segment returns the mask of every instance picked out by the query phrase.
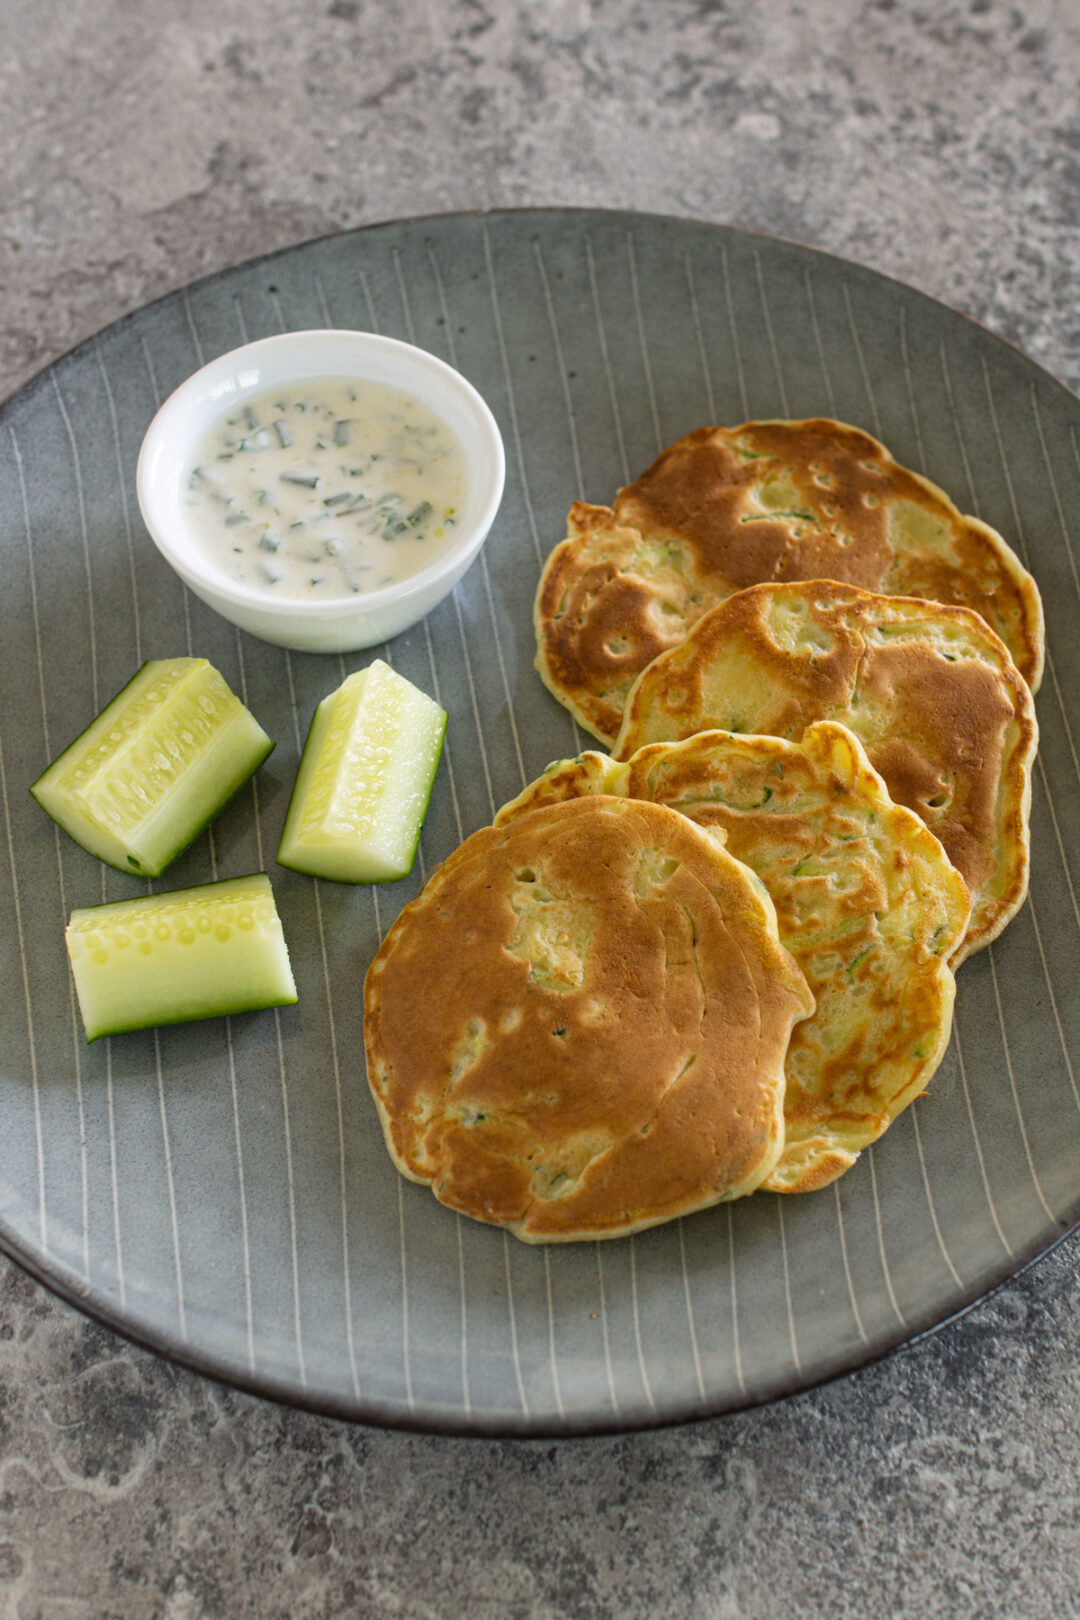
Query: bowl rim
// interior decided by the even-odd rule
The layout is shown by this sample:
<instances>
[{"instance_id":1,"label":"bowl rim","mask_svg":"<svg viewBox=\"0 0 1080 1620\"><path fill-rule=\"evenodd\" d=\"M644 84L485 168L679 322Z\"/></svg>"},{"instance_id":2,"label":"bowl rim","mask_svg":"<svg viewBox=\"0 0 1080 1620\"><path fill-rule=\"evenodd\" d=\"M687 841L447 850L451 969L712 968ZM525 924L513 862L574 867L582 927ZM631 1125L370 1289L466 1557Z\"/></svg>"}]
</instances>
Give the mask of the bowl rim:
<instances>
[{"instance_id":1,"label":"bowl rim","mask_svg":"<svg viewBox=\"0 0 1080 1620\"><path fill-rule=\"evenodd\" d=\"M323 327L272 334L223 352L184 378L157 409L142 439L136 470L136 494L143 521L158 551L188 585L205 590L236 608L255 610L275 620L361 617L428 593L449 575L451 586L482 546L500 506L505 486L506 456L500 428L486 400L464 374L420 345L360 329ZM368 380L362 367L347 363L334 371L305 368L302 359L303 345L323 339L361 343L365 349L427 370L458 393L478 427L482 453L477 456L458 434L470 473L479 482L483 503L474 519L437 558L413 574L370 591L332 597L279 599L228 580L211 565L204 567L197 546L186 546L182 515L170 508L163 510L157 485L161 472L187 451L190 439L178 447L175 420L218 372L229 373L266 355L298 350L298 363L292 374L295 381L329 377ZM208 400L198 413L204 427L228 407ZM261 378L248 389L241 384L233 399L272 385ZM406 384L400 392L414 393Z\"/></svg>"}]
</instances>

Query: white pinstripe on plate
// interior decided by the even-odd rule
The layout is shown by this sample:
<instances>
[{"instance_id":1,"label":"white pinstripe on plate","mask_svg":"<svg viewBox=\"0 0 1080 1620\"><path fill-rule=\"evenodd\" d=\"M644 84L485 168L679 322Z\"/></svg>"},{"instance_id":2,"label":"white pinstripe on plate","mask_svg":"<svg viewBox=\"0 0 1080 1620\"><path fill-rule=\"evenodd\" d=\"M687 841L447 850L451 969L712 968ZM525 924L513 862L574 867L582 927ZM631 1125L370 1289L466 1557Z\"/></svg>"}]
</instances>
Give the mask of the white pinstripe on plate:
<instances>
[{"instance_id":1,"label":"white pinstripe on plate","mask_svg":"<svg viewBox=\"0 0 1080 1620\"><path fill-rule=\"evenodd\" d=\"M900 347L910 412L915 434L919 466L918 470L925 474L926 466L921 426L918 415L908 348L906 306L901 302L899 313Z\"/></svg>"},{"instance_id":2,"label":"white pinstripe on plate","mask_svg":"<svg viewBox=\"0 0 1080 1620\"><path fill-rule=\"evenodd\" d=\"M330 329L335 328L336 324L331 316L327 297L320 277L316 271L313 276L313 282L316 290L323 322L325 328Z\"/></svg>"},{"instance_id":3,"label":"white pinstripe on plate","mask_svg":"<svg viewBox=\"0 0 1080 1620\"><path fill-rule=\"evenodd\" d=\"M543 1256L547 1309L548 1341L548 1354L554 1392L556 1409L561 1419L566 1416L559 1376L556 1343L555 1316L552 1292L550 1254L549 1248L545 1246L543 1250Z\"/></svg>"},{"instance_id":4,"label":"white pinstripe on plate","mask_svg":"<svg viewBox=\"0 0 1080 1620\"><path fill-rule=\"evenodd\" d=\"M820 368L823 378L826 398L830 417L836 418L836 405L826 353L821 332L811 271L807 266L804 270L804 284L810 316L812 330Z\"/></svg>"},{"instance_id":5,"label":"white pinstripe on plate","mask_svg":"<svg viewBox=\"0 0 1080 1620\"><path fill-rule=\"evenodd\" d=\"M733 1210L730 1201L726 1206L728 1233L728 1247L733 1346L733 1356L737 1382L740 1393L745 1397L747 1390L743 1371L740 1341L738 1300Z\"/></svg>"},{"instance_id":6,"label":"white pinstripe on plate","mask_svg":"<svg viewBox=\"0 0 1080 1620\"><path fill-rule=\"evenodd\" d=\"M749 416L748 396L731 292L730 271L726 248L721 246L721 265L729 334L731 340L740 400L742 419L747 420Z\"/></svg>"},{"instance_id":7,"label":"white pinstripe on plate","mask_svg":"<svg viewBox=\"0 0 1080 1620\"><path fill-rule=\"evenodd\" d=\"M557 369L570 433L576 480L576 489L583 494L585 487L576 417L574 410L566 364L556 320L548 278L541 248L538 240L533 240L534 255L543 290L545 306L555 352Z\"/></svg>"},{"instance_id":8,"label":"white pinstripe on plate","mask_svg":"<svg viewBox=\"0 0 1080 1620\"><path fill-rule=\"evenodd\" d=\"M27 956L22 918L22 908L12 830L2 735L0 733L0 805L2 809L9 861L9 867L26 1025L27 1043L30 1068L35 1147L39 1236L43 1254L49 1255L46 1218L44 1147L42 1131L38 1064Z\"/></svg>"},{"instance_id":9,"label":"white pinstripe on plate","mask_svg":"<svg viewBox=\"0 0 1080 1620\"><path fill-rule=\"evenodd\" d=\"M1008 1078L1021 1134L1026 1159L1039 1201L1050 1220L1056 1222L1057 1218L1047 1201L1033 1160L1027 1128L1017 1089L1008 1036L1001 1001L994 946L992 941L986 948L990 964L994 996L999 1022Z\"/></svg>"},{"instance_id":10,"label":"white pinstripe on plate","mask_svg":"<svg viewBox=\"0 0 1080 1620\"><path fill-rule=\"evenodd\" d=\"M652 1391L643 1350L637 1281L636 1238L632 1233L629 1240L630 1257L632 1313L638 1366L649 1408L655 1410L655 1401Z\"/></svg>"},{"instance_id":11,"label":"white pinstripe on plate","mask_svg":"<svg viewBox=\"0 0 1080 1620\"><path fill-rule=\"evenodd\" d=\"M1057 998L1050 975L1041 933L1035 908L1029 895L1028 905L1043 972L1050 998L1055 1026L1075 1104L1080 1112L1080 1095L1061 1021Z\"/></svg>"},{"instance_id":12,"label":"white pinstripe on plate","mask_svg":"<svg viewBox=\"0 0 1080 1620\"><path fill-rule=\"evenodd\" d=\"M997 1212L986 1168L985 1160L976 1123L963 1052L963 1046L958 1028L954 1023L952 1040L956 1050L962 1086L982 1183L995 1231L1008 1257L1014 1258L1014 1251L1006 1236Z\"/></svg>"},{"instance_id":13,"label":"white pinstripe on plate","mask_svg":"<svg viewBox=\"0 0 1080 1620\"><path fill-rule=\"evenodd\" d=\"M586 233L585 240L586 260L591 297L608 394L624 480L629 483L631 476L617 391L615 387L606 332L603 321L591 237ZM577 450L576 430L574 444L578 475L578 489L584 491L585 486ZM553 335L556 331L554 312L548 294L548 309ZM560 350L559 355L560 370L565 371ZM538 260L542 262L538 243L536 249Z\"/></svg>"},{"instance_id":14,"label":"white pinstripe on plate","mask_svg":"<svg viewBox=\"0 0 1080 1620\"><path fill-rule=\"evenodd\" d=\"M603 1244L598 1241L594 1245L598 1284L604 1362L610 1402L613 1413L618 1414L620 1408L615 1383L611 1353L603 1267Z\"/></svg>"},{"instance_id":15,"label":"white pinstripe on plate","mask_svg":"<svg viewBox=\"0 0 1080 1620\"><path fill-rule=\"evenodd\" d=\"M401 1325L403 1370L406 1404L410 1411L415 1408L415 1398L413 1389L410 1354L410 1331L408 1293L408 1264L404 1214L403 1179L399 1174L396 1179L399 1238L399 1259L402 1289L402 1308Z\"/></svg>"},{"instance_id":16,"label":"white pinstripe on plate","mask_svg":"<svg viewBox=\"0 0 1080 1620\"><path fill-rule=\"evenodd\" d=\"M511 1337L512 1360L519 1399L523 1414L528 1418L530 1411L529 1404L525 1388L519 1348L513 1285L510 1262L510 1240L505 1228L502 1232L502 1237L505 1283L507 1292L508 1317Z\"/></svg>"},{"instance_id":17,"label":"white pinstripe on plate","mask_svg":"<svg viewBox=\"0 0 1080 1620\"><path fill-rule=\"evenodd\" d=\"M461 1215L455 1212L455 1223L458 1260L458 1276L460 1311L460 1358L462 1393L462 1405L464 1413L469 1416L472 1410L468 1372L468 1319L466 1279L463 1234L462 1229L463 1223Z\"/></svg>"},{"instance_id":18,"label":"white pinstripe on plate","mask_svg":"<svg viewBox=\"0 0 1080 1620\"><path fill-rule=\"evenodd\" d=\"M872 1149L867 1155L869 1162L878 1250L884 1281L891 1306L902 1328L907 1328L906 1320L898 1302L893 1285L885 1247L881 1207L878 1192L874 1153Z\"/></svg>"},{"instance_id":19,"label":"white pinstripe on plate","mask_svg":"<svg viewBox=\"0 0 1080 1620\"><path fill-rule=\"evenodd\" d=\"M107 404L116 457L117 485L120 494L123 522L128 559L132 606L136 666L142 665L140 617L132 531L127 491L127 482L123 468L115 400L111 382L103 359L100 340L94 346L99 370L106 393Z\"/></svg>"},{"instance_id":20,"label":"white pinstripe on plate","mask_svg":"<svg viewBox=\"0 0 1080 1620\"><path fill-rule=\"evenodd\" d=\"M8 427L15 462L23 516L35 646L35 658L43 742L42 768L51 760L52 754L49 731L32 530L22 454L13 425ZM82 1060L79 1016L73 979L69 973L67 985L78 1125L81 1190L81 1226L83 1275L85 1282L90 1280L89 1237L88 1173L85 1118L82 1079ZM53 835L60 899L61 925L66 925L68 917L60 829L53 823Z\"/></svg>"},{"instance_id":21,"label":"white pinstripe on plate","mask_svg":"<svg viewBox=\"0 0 1080 1620\"><path fill-rule=\"evenodd\" d=\"M842 1206L840 1196L840 1183L837 1179L833 1184L834 1201L844 1269L847 1288L853 1315L860 1338L866 1346L870 1343L864 1327L855 1291L850 1264Z\"/></svg>"},{"instance_id":22,"label":"white pinstripe on plate","mask_svg":"<svg viewBox=\"0 0 1080 1620\"><path fill-rule=\"evenodd\" d=\"M843 293L848 322L853 344L874 422L876 436L880 441L883 437L880 416L874 391L866 363L852 307L849 284L845 281L843 285Z\"/></svg>"},{"instance_id":23,"label":"white pinstripe on plate","mask_svg":"<svg viewBox=\"0 0 1080 1620\"><path fill-rule=\"evenodd\" d=\"M796 1331L787 1243L783 1207L783 1197L779 1194L775 1194L774 1199L780 1235L785 1297L788 1327L793 1363L797 1374L801 1376L801 1362Z\"/></svg>"},{"instance_id":24,"label":"white pinstripe on plate","mask_svg":"<svg viewBox=\"0 0 1080 1620\"><path fill-rule=\"evenodd\" d=\"M1057 479L1047 446L1036 387L1033 380L1030 385L1030 399L1041 451L1052 493L1062 538L1065 545L1075 588L1080 599L1080 581L1069 528L1066 518Z\"/></svg>"},{"instance_id":25,"label":"white pinstripe on plate","mask_svg":"<svg viewBox=\"0 0 1080 1620\"><path fill-rule=\"evenodd\" d=\"M755 269L755 277L769 348L777 382L783 416L788 419L791 413L784 376L775 338L771 314L764 284L761 262L760 252L755 249L753 256Z\"/></svg>"},{"instance_id":26,"label":"white pinstripe on plate","mask_svg":"<svg viewBox=\"0 0 1080 1620\"><path fill-rule=\"evenodd\" d=\"M107 1038L105 1060L110 1179L112 1199L114 1249L118 1288L121 1308L126 1308L126 1283L124 1269L118 1186L117 1153L112 1075L111 1038ZM102 880L102 898L104 901L104 874Z\"/></svg>"},{"instance_id":27,"label":"white pinstripe on plate","mask_svg":"<svg viewBox=\"0 0 1080 1620\"><path fill-rule=\"evenodd\" d=\"M180 1249L180 1240L166 1104L159 1032L155 1027L153 1031L154 1063L159 1113L165 1163L167 1192L174 1261L174 1275L179 1329L182 1340L187 1338L183 1277Z\"/></svg>"},{"instance_id":28,"label":"white pinstripe on plate","mask_svg":"<svg viewBox=\"0 0 1080 1620\"><path fill-rule=\"evenodd\" d=\"M716 425L717 411L710 369L708 362L691 257L688 251L684 256L684 267L692 318L697 344L698 352L701 359L703 379L706 392L710 425Z\"/></svg>"},{"instance_id":29,"label":"white pinstripe on plate","mask_svg":"<svg viewBox=\"0 0 1080 1620\"><path fill-rule=\"evenodd\" d=\"M706 1395L698 1343L691 1286L688 1271L683 1220L680 1218L677 1223L681 1270L683 1279L684 1293L689 1329L691 1349L699 1395L703 1401Z\"/></svg>"},{"instance_id":30,"label":"white pinstripe on plate","mask_svg":"<svg viewBox=\"0 0 1080 1620\"><path fill-rule=\"evenodd\" d=\"M629 231L626 236L626 243L637 332L658 453L665 446L659 418L652 367L647 344L642 312L634 235Z\"/></svg>"},{"instance_id":31,"label":"white pinstripe on plate","mask_svg":"<svg viewBox=\"0 0 1080 1620\"><path fill-rule=\"evenodd\" d=\"M101 708L98 677L96 619L85 506L81 470L76 442L69 414L60 390L55 370L49 374L53 390L67 436L74 470L83 560L90 650L92 693L92 713L97 714Z\"/></svg>"},{"instance_id":32,"label":"white pinstripe on plate","mask_svg":"<svg viewBox=\"0 0 1080 1620\"><path fill-rule=\"evenodd\" d=\"M914 1134L926 1199L937 1244L951 1276L958 1287L963 1287L962 1280L953 1262L943 1236L932 1192L931 1184L922 1141L917 1108L911 1107L907 1111Z\"/></svg>"},{"instance_id":33,"label":"white pinstripe on plate","mask_svg":"<svg viewBox=\"0 0 1080 1620\"><path fill-rule=\"evenodd\" d=\"M53 390L67 436L75 479L80 532L84 562L90 648L93 713L99 712L100 707L94 604L84 494L78 450L68 411L60 391L55 370L51 375ZM111 1039L106 1038L105 1065L110 1175L114 1236L114 1249L121 1308L126 1307L126 1283L123 1264L113 1087ZM102 866L100 885L102 903L107 899L105 870Z\"/></svg>"},{"instance_id":34,"label":"white pinstripe on plate","mask_svg":"<svg viewBox=\"0 0 1080 1620\"><path fill-rule=\"evenodd\" d=\"M500 360L507 391L516 459L522 491L529 519L530 531L538 564L543 564L532 500L530 495L518 419L517 406L508 356L487 225L483 222L483 244ZM571 724L575 753L581 751L581 734L575 717L568 716ZM430 250L432 263L435 270L440 297L443 298L443 286L434 252ZM447 324L448 335L453 330L448 319Z\"/></svg>"},{"instance_id":35,"label":"white pinstripe on plate","mask_svg":"<svg viewBox=\"0 0 1080 1620\"><path fill-rule=\"evenodd\" d=\"M367 277L361 269L358 273L358 277L368 311L369 329L378 336L381 330L375 312L372 298Z\"/></svg>"},{"instance_id":36,"label":"white pinstripe on plate","mask_svg":"<svg viewBox=\"0 0 1080 1620\"><path fill-rule=\"evenodd\" d=\"M150 382L156 410L162 402L152 357L145 336L140 333L140 345ZM192 645L191 612L191 598L186 584L180 581L181 587L185 628L185 644L189 653Z\"/></svg>"}]
</instances>

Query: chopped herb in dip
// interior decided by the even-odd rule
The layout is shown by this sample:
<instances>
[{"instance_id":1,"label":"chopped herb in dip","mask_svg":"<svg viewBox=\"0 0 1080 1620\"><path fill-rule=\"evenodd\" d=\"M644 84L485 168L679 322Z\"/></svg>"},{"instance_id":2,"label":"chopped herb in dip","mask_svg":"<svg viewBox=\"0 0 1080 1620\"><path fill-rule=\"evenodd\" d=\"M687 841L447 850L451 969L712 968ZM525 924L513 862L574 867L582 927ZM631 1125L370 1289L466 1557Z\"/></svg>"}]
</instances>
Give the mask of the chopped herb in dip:
<instances>
[{"instance_id":1,"label":"chopped herb in dip","mask_svg":"<svg viewBox=\"0 0 1080 1620\"><path fill-rule=\"evenodd\" d=\"M187 479L186 502L190 527L207 554L229 578L279 597L337 597L378 589L422 570L451 544L467 493L465 452L452 429L423 403L384 384L322 377L277 388L251 398L218 419L199 448Z\"/></svg>"}]
</instances>

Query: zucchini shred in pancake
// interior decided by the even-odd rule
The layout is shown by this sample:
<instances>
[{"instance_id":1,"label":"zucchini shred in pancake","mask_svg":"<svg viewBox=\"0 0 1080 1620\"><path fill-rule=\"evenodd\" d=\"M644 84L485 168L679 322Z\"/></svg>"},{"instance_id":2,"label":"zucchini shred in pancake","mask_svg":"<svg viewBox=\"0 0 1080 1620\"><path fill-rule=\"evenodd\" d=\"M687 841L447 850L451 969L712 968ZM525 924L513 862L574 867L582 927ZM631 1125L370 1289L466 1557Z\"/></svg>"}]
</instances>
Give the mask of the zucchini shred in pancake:
<instances>
[{"instance_id":1,"label":"zucchini shred in pancake","mask_svg":"<svg viewBox=\"0 0 1080 1620\"><path fill-rule=\"evenodd\" d=\"M796 743L768 736L705 732L681 742L648 745L622 763L594 751L553 765L495 817L499 827L538 806L593 793L624 795L670 806L706 828L724 830L727 849L760 877L774 902L781 939L799 965L817 1002L814 1015L794 1027L786 1061L785 1149L763 1186L777 1192L806 1192L822 1187L850 1168L856 1158L927 1085L949 1042L955 982L948 964L965 932L969 910L968 890L939 843L913 812L893 804L858 740L844 726L819 721Z\"/></svg>"},{"instance_id":2,"label":"zucchini shred in pancake","mask_svg":"<svg viewBox=\"0 0 1080 1620\"><path fill-rule=\"evenodd\" d=\"M783 1144L784 1063L792 1027L814 1011L806 980L779 941L774 906L757 878L706 832L666 806L601 795L541 807L505 826L480 829L432 873L423 892L400 913L369 970L365 985L365 1037L369 1079L391 1157L405 1177L428 1184L443 1204L533 1242L616 1237L752 1191L773 1171Z\"/></svg>"},{"instance_id":3,"label":"zucchini shred in pancake","mask_svg":"<svg viewBox=\"0 0 1080 1620\"><path fill-rule=\"evenodd\" d=\"M637 480L619 491L611 507L576 501L569 514L567 538L549 554L535 599L536 667L547 686L589 732L609 743L618 732L628 691L643 667L681 641L701 616L739 590L763 582L830 578L882 594L910 596L968 607L980 613L1005 643L1033 691L1040 682L1043 660L1043 611L1035 582L1001 535L977 518L963 515L940 487L899 465L880 442L860 429L821 417L803 421L765 421L698 429L665 450Z\"/></svg>"},{"instance_id":4,"label":"zucchini shred in pancake","mask_svg":"<svg viewBox=\"0 0 1080 1620\"><path fill-rule=\"evenodd\" d=\"M1003 644L972 610L917 599L876 595L826 579L804 583L760 585L738 593L700 619L680 645L651 663L631 691L614 755L626 760L647 743L681 739L709 729L767 734L796 741L814 719L838 720L858 737L894 801L913 810L934 833L970 888L972 910L968 930L953 966L998 935L1023 902L1028 882L1031 769L1038 738L1033 699Z\"/></svg>"}]
</instances>

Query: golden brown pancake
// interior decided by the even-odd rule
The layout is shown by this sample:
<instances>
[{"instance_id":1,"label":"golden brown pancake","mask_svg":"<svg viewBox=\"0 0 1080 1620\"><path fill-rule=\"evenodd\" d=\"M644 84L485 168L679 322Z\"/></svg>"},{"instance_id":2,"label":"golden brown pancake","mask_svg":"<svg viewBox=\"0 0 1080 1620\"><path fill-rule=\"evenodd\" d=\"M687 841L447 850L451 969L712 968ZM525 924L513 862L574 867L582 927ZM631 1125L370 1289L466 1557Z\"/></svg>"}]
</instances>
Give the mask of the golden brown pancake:
<instances>
[{"instance_id":1,"label":"golden brown pancake","mask_svg":"<svg viewBox=\"0 0 1080 1620\"><path fill-rule=\"evenodd\" d=\"M429 1184L443 1204L533 1242L619 1236L752 1191L774 1168L782 1146L784 1061L792 1026L814 1010L804 978L778 939L773 905L758 880L704 831L667 806L593 796L537 809L506 826L479 830L433 873L423 893L401 913L372 964L365 986L368 1075L391 1156L406 1177Z\"/></svg>"},{"instance_id":2,"label":"golden brown pancake","mask_svg":"<svg viewBox=\"0 0 1080 1620\"><path fill-rule=\"evenodd\" d=\"M698 621L684 642L649 665L632 690L614 753L625 760L646 743L678 739L715 728L798 739L812 720L834 719L856 733L894 801L915 811L940 841L971 890L972 916L961 954L967 955L996 937L1023 901L1028 886L1030 771L1038 739L1033 699L1004 646L974 611L915 599L875 595L827 580L789 585L761 585L739 593Z\"/></svg>"},{"instance_id":3,"label":"golden brown pancake","mask_svg":"<svg viewBox=\"0 0 1080 1620\"><path fill-rule=\"evenodd\" d=\"M765 1185L770 1191L805 1192L824 1186L844 1172L928 1083L948 1043L955 984L948 962L965 934L969 911L968 890L939 843L912 811L892 803L858 740L844 726L820 721L808 728L800 744L767 736L705 731L684 741L647 745L623 764L595 751L554 765L497 815L498 826L542 804L592 793L619 793L669 805L710 830L723 829L728 850L759 875L775 904L780 936L803 972L817 1003L813 1016L794 1027L786 1061L785 1146Z\"/></svg>"},{"instance_id":4,"label":"golden brown pancake","mask_svg":"<svg viewBox=\"0 0 1080 1620\"><path fill-rule=\"evenodd\" d=\"M641 477L619 492L612 507L573 503L566 538L548 557L536 599L537 668L548 687L589 731L608 742L617 734L627 692L649 661L682 640L697 619L738 590L762 582L831 578L882 594L906 595L968 607L980 613L1003 640L1033 691L1039 686L1043 660L1043 610L1035 582L1000 535L978 519L961 514L946 494L930 481L900 466L877 440L860 430L825 418L802 421L766 421L697 430L664 451Z\"/></svg>"}]
</instances>

